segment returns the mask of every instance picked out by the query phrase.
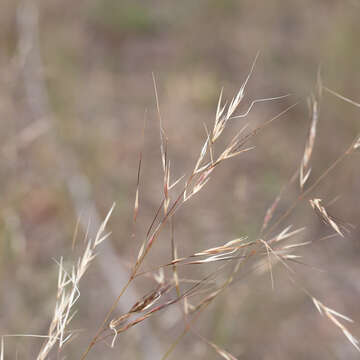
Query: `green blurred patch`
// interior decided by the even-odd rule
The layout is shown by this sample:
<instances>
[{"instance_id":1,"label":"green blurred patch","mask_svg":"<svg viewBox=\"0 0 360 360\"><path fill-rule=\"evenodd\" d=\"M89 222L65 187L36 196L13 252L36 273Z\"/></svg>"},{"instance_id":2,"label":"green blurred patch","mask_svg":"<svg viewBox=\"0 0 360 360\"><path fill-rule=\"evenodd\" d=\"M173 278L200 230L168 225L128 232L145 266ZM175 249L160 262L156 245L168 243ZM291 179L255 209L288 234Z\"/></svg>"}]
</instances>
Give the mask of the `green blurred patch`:
<instances>
[{"instance_id":1,"label":"green blurred patch","mask_svg":"<svg viewBox=\"0 0 360 360\"><path fill-rule=\"evenodd\" d=\"M142 5L129 1L105 0L101 1L98 1L91 11L90 17L92 22L101 27L106 31L117 33L145 33L153 31L155 28L155 18L150 13L148 9Z\"/></svg>"},{"instance_id":2,"label":"green blurred patch","mask_svg":"<svg viewBox=\"0 0 360 360\"><path fill-rule=\"evenodd\" d=\"M341 18L342 25L332 29L331 36L328 37L327 42L322 45L325 53L329 54L326 60L326 75L329 83L340 88L349 88L349 84L358 84L359 82L360 76L358 71L353 71L354 68L358 67L359 62L360 50L360 46L354 46L354 44L358 42L358 36L360 29L359 22L355 20L343 19ZM355 86L355 91L357 90Z\"/></svg>"},{"instance_id":3,"label":"green blurred patch","mask_svg":"<svg viewBox=\"0 0 360 360\"><path fill-rule=\"evenodd\" d=\"M240 14L234 14L233 12L240 9L239 8L241 3L239 1L235 0L220 0L222 1L214 0L209 0L209 9L211 9L213 13L214 12L218 13L218 15L236 15L238 16Z\"/></svg>"},{"instance_id":4,"label":"green blurred patch","mask_svg":"<svg viewBox=\"0 0 360 360\"><path fill-rule=\"evenodd\" d=\"M279 191L280 187L280 182L281 184L278 174L272 171L266 171L263 176L262 181L263 190L266 196L267 195L274 196L275 194L276 196Z\"/></svg>"},{"instance_id":5,"label":"green blurred patch","mask_svg":"<svg viewBox=\"0 0 360 360\"><path fill-rule=\"evenodd\" d=\"M249 240L253 240L257 238L258 237L259 229L259 223L261 222L257 216L253 221L248 221L244 222L243 219L237 219L237 221L232 228L233 232L239 237L241 237L246 236Z\"/></svg>"}]
</instances>

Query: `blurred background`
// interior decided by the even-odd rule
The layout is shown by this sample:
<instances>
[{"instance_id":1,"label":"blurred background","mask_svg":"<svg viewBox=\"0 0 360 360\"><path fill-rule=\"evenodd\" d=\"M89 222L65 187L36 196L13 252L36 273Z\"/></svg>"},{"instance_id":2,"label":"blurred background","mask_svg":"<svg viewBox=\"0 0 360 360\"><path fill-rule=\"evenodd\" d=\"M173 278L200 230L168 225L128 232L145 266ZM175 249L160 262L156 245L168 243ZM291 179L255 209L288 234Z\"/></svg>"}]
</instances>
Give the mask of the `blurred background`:
<instances>
[{"instance_id":1,"label":"blurred background","mask_svg":"<svg viewBox=\"0 0 360 360\"><path fill-rule=\"evenodd\" d=\"M204 189L178 212L175 219L175 236L179 256L185 256L241 236L256 237L261 227L266 210L286 182L300 165L310 122L306 99L313 89L319 64L324 85L360 102L360 4L357 0L335 1L312 1L184 0L180 2L121 0L58 1L54 0L25 1L2 0L0 15L0 233L0 334L46 334L55 302L58 269L54 259L75 259L83 248L82 238L90 220L90 234L116 201L116 208L108 226L113 236L99 248L99 254L82 281L78 312L72 324L78 335L60 354L60 358L78 359L103 319L106 311L125 282L150 222L161 200L163 175L161 165L159 131L152 75L156 77L161 110L169 145L168 151L174 178L191 172L206 135L202 123L212 126L221 87L227 100L234 95L243 82L258 51L260 55L239 112L244 112L253 99L292 94L289 98L257 104L246 119L234 120L224 136L226 142L247 122L252 129L299 100L298 105L253 140L256 149L222 165ZM202 314L194 326L201 335L242 359L356 359L358 353L335 326L319 315L308 297L289 281L285 270L280 266L274 269L275 287L272 291L269 273L245 274ZM348 328L360 338L359 228L346 238L335 237L325 241L315 240L332 232L320 223L306 200L284 225L308 226L303 241L314 241L310 246L299 251L305 263L323 270L300 266L295 267L302 284L327 305L356 320ZM115 349L101 343L89 354L88 359L160 359L183 329L181 307L178 303L118 337ZM312 165L311 183L346 149L360 130L359 109L324 92ZM360 181L359 154L354 154L338 166L312 194L328 203L336 199L330 209L343 220L358 226L360 210ZM198 337L188 334L177 346L170 358L216 359L220 356ZM5 358L33 359L39 351L41 339L20 337L5 339ZM144 263L144 270L156 267L171 260L169 233L167 229ZM134 283L119 306L119 315L155 286L154 280L147 278ZM139 152L143 151L139 214L135 228L132 221ZM180 270L180 277L198 279L206 275L211 267L194 266ZM279 214L288 208L299 192L296 182L279 204ZM73 236L78 218L80 223L76 249L72 251ZM143 144L144 115L148 121Z\"/></svg>"}]
</instances>

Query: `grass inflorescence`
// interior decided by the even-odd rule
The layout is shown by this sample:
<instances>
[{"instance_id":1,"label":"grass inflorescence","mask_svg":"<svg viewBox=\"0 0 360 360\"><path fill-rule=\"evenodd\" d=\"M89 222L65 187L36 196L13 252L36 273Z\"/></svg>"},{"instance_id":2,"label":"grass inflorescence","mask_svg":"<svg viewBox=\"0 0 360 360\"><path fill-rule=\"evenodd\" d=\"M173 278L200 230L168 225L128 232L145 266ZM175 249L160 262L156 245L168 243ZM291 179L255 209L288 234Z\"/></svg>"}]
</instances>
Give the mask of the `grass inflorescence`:
<instances>
[{"instance_id":1,"label":"grass inflorescence","mask_svg":"<svg viewBox=\"0 0 360 360\"><path fill-rule=\"evenodd\" d=\"M318 311L340 330L350 343L360 352L359 341L344 324L352 319L329 307L301 283L293 264L305 264L297 250L314 242L306 238L306 227L298 227L288 222L291 214L300 203L310 203L314 213L332 232L331 237L346 237L354 226L330 214L325 200L316 197L316 189L344 159L350 157L360 146L359 136L318 176L312 179L311 162L317 136L322 93L326 92L358 107L357 103L324 86L319 75L314 91L309 97L310 121L303 156L297 169L280 191L266 212L257 237L250 238L246 236L226 240L220 239L218 245L195 250L179 258L174 233L174 216L184 204L190 202L200 192L205 191L207 183L219 170L221 164L236 157L244 156L255 147L250 143L257 135L296 106L298 102L286 107L282 112L252 129L249 122L244 126L223 146L219 140L237 118L246 118L256 103L283 99L289 95L253 100L245 112L238 114L238 109L244 98L246 89L255 65L256 58L245 80L239 90L230 101L225 101L221 90L212 128L204 124L205 139L199 148L199 154L190 172L174 179L169 153L168 139L161 114L156 82L153 78L160 133L160 152L163 175L161 200L149 226L145 231L145 237L138 245L139 249L127 281L107 312L87 347L82 353L81 359L86 359L97 344L109 340L111 347L115 347L120 335L175 304L181 307L184 327L163 355L163 359L168 358L182 338L188 333L192 333L224 359L237 359L231 353L203 336L194 327L200 316L211 304L240 280L239 271L245 269L248 274L268 273L273 289L275 283L273 270L275 266L282 266L291 282L300 291L306 295ZM113 205L101 225L94 240L86 236L85 250L74 265L66 270L62 257L58 262L58 287L56 301L48 332L37 356L37 360L46 360L55 349L64 352L63 348L75 335L69 326L76 313L76 307L80 294L80 281L100 250L98 248L107 238L106 226L115 206ZM150 277L154 283L153 289L141 297L125 313L117 314L118 303L135 279L144 276ZM171 255L152 270L143 270L142 265L163 231L170 228ZM133 217L134 227L141 207L140 195L141 184L142 150L140 154ZM186 279L181 276L183 267L195 266L210 267L201 279ZM279 211L278 207L289 187L298 183L298 195L284 211ZM4 335L1 341L0 360L4 359Z\"/></svg>"}]
</instances>

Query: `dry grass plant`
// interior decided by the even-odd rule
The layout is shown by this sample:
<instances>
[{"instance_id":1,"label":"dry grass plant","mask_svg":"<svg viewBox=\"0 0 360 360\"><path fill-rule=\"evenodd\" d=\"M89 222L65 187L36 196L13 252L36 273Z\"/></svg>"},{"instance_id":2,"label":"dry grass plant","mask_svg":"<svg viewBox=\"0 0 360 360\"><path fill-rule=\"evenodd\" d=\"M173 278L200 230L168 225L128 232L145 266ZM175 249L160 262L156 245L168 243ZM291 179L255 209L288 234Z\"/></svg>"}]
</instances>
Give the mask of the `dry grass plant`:
<instances>
[{"instance_id":1,"label":"dry grass plant","mask_svg":"<svg viewBox=\"0 0 360 360\"><path fill-rule=\"evenodd\" d=\"M212 248L197 250L187 256L178 257L174 233L173 217L182 205L192 200L195 195L204 189L211 176L222 163L232 158L242 155L253 148L249 142L268 126L298 104L293 104L274 117L251 130L249 124L245 125L227 144L226 148L218 149L218 140L236 118L246 117L256 103L284 98L289 95L254 100L243 114L237 114L238 108L244 98L246 86L252 73L256 62L255 58L249 73L239 91L230 102L224 102L222 90L219 99L212 129L204 125L206 135L197 160L189 175L172 180L171 165L168 150L168 141L162 120L156 83L153 77L160 132L160 145L163 174L163 190L162 199L149 227L145 238L139 246L138 255L130 273L128 280L108 311L88 347L82 354L81 359L86 359L91 350L98 343L110 338L112 346L116 346L116 341L119 335L161 311L175 304L181 304L184 318L184 329L169 347L162 359L167 359L178 343L190 331L207 344L220 356L225 359L236 359L236 357L196 332L192 326L210 304L239 279L237 275L240 269L247 267L250 272L267 271L274 287L273 267L278 264L283 266L291 282L311 300L320 314L324 316L339 329L354 347L360 352L359 342L344 324L353 320L327 306L301 284L291 264L302 263L301 257L294 252L300 247L309 245L313 241L298 241L298 235L307 229L297 228L290 224L284 224L290 215L300 202L308 200L318 217L334 231L331 237L338 236L344 237L352 230L350 225L331 216L321 200L313 197L316 187L327 177L331 171L360 147L359 135L336 160L317 178L308 185L311 174L311 157L313 153L320 113L320 101L323 90L359 108L359 104L322 85L319 74L314 93L309 97L310 119L309 131L302 160L299 167L282 189L266 212L260 232L256 238L242 237L223 242ZM106 231L106 226L115 206L113 205L101 225L94 239L89 238L83 253L70 269L66 271L62 257L57 263L59 269L57 299L47 335L37 357L38 360L48 359L50 354L56 349L62 352L64 346L75 334L70 328L70 323L76 313L76 304L80 294L79 283L96 256L98 247L110 235ZM165 228L170 228L172 250L170 255L171 260L151 271L141 272L143 262ZM118 303L137 276L151 275L155 284L154 289L136 302L127 312L120 315L116 313ZM194 280L191 284L180 277L180 267L191 265L205 266L211 263L218 263L217 267L201 280ZM284 213L275 218L274 214L285 192L297 179L299 183L299 192L297 197ZM135 225L140 205L140 182L142 155L140 151L133 220ZM229 273L220 286L214 280L219 273L225 274ZM4 335L1 340L0 360L4 360ZM165 278L164 268L171 269L171 277Z\"/></svg>"}]
</instances>

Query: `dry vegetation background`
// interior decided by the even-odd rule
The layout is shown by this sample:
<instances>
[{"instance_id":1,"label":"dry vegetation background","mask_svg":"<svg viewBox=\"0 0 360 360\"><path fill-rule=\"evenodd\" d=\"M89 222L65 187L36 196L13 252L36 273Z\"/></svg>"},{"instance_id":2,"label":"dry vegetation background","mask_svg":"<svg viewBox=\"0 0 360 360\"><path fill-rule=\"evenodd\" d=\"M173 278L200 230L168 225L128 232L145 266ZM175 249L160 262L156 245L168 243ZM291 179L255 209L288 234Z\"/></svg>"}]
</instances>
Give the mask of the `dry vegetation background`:
<instances>
[{"instance_id":1,"label":"dry vegetation background","mask_svg":"<svg viewBox=\"0 0 360 360\"><path fill-rule=\"evenodd\" d=\"M53 0L26 1L2 0L0 14L0 233L0 334L46 334L55 301L58 265L52 259L73 258L82 248L82 237L90 216L90 234L115 201L117 205L108 227L113 234L99 249L99 255L83 280L77 314L71 327L79 330L78 336L64 348L59 358L78 359L124 283L154 212L161 201L162 185L159 132L151 73L155 72L174 178L191 171L205 137L203 123L213 124L220 88L228 99L239 89L257 52L261 52L240 111L244 111L253 99L292 93L288 98L256 105L247 118L233 121L225 136L227 140L248 120L253 128L300 100L298 105L254 139L255 150L225 163L214 174L204 190L178 212L175 219L175 236L180 257L246 235L251 239L258 234L267 208L300 164L310 122L306 100L314 86L318 65L322 64L322 77L325 85L355 100L360 101L360 5L359 1L287 1L185 0L176 2L120 0L59 1ZM275 290L271 289L269 273L246 273L202 314L194 327L204 336L241 359L356 359L360 354L326 318L319 315L310 300L289 281L285 271L279 266L274 268ZM295 265L299 278L320 300L356 320L350 327L355 336L360 337L359 229L355 228L350 236L320 241L315 239L332 232L319 221L306 200L286 223L309 227L303 239L315 242L300 251L304 261L325 271ZM114 349L99 343L89 355L88 359L159 359L183 328L181 306L176 304L120 336ZM349 145L360 129L360 109L324 92L321 102L321 113L312 163L312 177L316 178ZM358 226L360 210L360 179L359 154L354 154L337 168L311 195L328 202L339 196L331 210L340 218ZM172 359L190 358L199 359L218 358L216 352L198 337L188 333L171 355ZM9 338L5 340L5 359L35 359L42 341L35 338ZM171 260L168 229L152 250L143 268L150 269ZM150 277L134 283L119 307L126 309L155 285ZM139 151L144 148L140 193L140 210L134 231L132 219ZM202 278L210 268L194 266L180 269L183 278ZM287 208L298 191L295 185L279 205L279 214ZM81 222L76 249L72 252L73 233L80 214ZM142 134L145 109L148 117L144 146Z\"/></svg>"}]
</instances>

